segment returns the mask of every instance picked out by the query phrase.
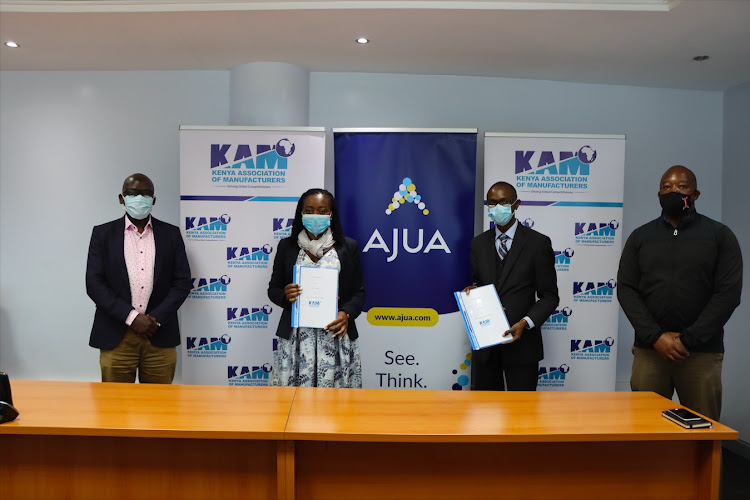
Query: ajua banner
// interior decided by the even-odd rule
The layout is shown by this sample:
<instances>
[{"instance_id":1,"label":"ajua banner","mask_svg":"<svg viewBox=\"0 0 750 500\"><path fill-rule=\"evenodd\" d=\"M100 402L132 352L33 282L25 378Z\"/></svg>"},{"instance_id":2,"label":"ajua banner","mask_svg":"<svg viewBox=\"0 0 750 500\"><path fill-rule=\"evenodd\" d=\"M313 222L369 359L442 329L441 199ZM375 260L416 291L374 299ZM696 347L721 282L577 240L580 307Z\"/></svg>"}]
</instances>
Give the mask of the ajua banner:
<instances>
[{"instance_id":1,"label":"ajua banner","mask_svg":"<svg viewBox=\"0 0 750 500\"><path fill-rule=\"evenodd\" d=\"M453 293L470 283L470 242L474 235L477 130L395 129L334 129L335 171L335 191L345 233L359 242L367 297L363 313L357 320L360 337L364 387L373 388L414 388L437 389L464 388L468 382L470 345Z\"/></svg>"}]
</instances>

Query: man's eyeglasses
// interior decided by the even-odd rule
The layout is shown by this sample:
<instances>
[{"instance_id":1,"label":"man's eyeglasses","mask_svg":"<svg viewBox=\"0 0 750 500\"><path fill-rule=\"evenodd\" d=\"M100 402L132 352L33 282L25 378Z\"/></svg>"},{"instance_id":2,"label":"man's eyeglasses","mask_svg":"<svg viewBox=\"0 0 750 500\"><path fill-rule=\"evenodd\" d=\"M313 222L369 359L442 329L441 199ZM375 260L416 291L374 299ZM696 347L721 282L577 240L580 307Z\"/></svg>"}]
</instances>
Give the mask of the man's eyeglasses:
<instances>
[{"instance_id":1,"label":"man's eyeglasses","mask_svg":"<svg viewBox=\"0 0 750 500\"><path fill-rule=\"evenodd\" d=\"M123 197L124 196L136 196L141 195L145 197L153 197L155 191L146 189L141 190L129 189L122 192Z\"/></svg>"},{"instance_id":2,"label":"man's eyeglasses","mask_svg":"<svg viewBox=\"0 0 750 500\"><path fill-rule=\"evenodd\" d=\"M500 200L488 200L486 204L487 204L488 207L493 207L498 205L507 206L512 205L518 200L514 200L502 199Z\"/></svg>"}]
</instances>

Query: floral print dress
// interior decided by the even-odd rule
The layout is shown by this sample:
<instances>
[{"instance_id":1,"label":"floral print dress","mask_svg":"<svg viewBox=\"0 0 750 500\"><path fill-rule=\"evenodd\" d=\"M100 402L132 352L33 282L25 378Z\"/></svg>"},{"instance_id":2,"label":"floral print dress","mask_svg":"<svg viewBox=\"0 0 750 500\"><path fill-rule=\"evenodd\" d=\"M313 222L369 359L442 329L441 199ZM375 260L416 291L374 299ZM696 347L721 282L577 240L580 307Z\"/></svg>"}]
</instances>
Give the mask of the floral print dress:
<instances>
[{"instance_id":1,"label":"floral print dress","mask_svg":"<svg viewBox=\"0 0 750 500\"><path fill-rule=\"evenodd\" d=\"M274 358L271 385L278 386L294 386L348 388L362 388L362 371L358 344L357 340L352 341L348 335L338 338L321 328L293 328L289 339L278 338L278 350L274 354ZM300 250L295 265L341 269L337 251L332 248L317 262L313 262L304 250Z\"/></svg>"}]
</instances>

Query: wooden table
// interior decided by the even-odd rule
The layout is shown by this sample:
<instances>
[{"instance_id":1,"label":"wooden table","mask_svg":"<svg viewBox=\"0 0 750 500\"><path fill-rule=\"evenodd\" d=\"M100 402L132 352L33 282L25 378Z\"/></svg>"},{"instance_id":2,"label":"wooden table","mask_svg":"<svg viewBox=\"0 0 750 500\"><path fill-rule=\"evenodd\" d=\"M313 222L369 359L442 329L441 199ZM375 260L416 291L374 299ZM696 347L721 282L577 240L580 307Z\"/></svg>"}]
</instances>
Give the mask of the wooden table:
<instances>
[{"instance_id":1,"label":"wooden table","mask_svg":"<svg viewBox=\"0 0 750 500\"><path fill-rule=\"evenodd\" d=\"M718 500L721 440L738 439L738 432L717 423L714 429L685 430L661 417L660 411L677 405L653 393L583 393L561 392L511 393L198 386L158 386L88 383L13 381L14 401L22 414L18 421L0 425L0 449L4 450L0 478L0 498L185 498L208 499L236 498L325 499L653 499Z\"/></svg>"},{"instance_id":2,"label":"wooden table","mask_svg":"<svg viewBox=\"0 0 750 500\"><path fill-rule=\"evenodd\" d=\"M277 475L279 443L283 443L285 425L296 388L242 387L22 381L13 380L12 385L14 405L20 412L19 420L0 425L0 499L48 499L101 500L117 498L130 499L212 499L235 498L267 500L276 497L286 483L286 478Z\"/></svg>"}]
</instances>

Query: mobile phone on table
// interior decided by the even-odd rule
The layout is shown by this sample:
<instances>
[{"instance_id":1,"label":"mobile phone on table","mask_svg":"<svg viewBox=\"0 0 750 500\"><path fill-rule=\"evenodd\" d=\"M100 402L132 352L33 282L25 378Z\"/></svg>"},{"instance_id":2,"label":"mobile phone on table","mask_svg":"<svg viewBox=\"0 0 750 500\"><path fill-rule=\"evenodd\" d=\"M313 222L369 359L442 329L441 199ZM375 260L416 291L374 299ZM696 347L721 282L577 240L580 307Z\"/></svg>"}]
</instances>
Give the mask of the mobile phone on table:
<instances>
[{"instance_id":1,"label":"mobile phone on table","mask_svg":"<svg viewBox=\"0 0 750 500\"><path fill-rule=\"evenodd\" d=\"M676 408L662 411L662 416L683 427L691 429L696 428L712 428L713 426L711 422L687 409L683 408Z\"/></svg>"}]
</instances>

